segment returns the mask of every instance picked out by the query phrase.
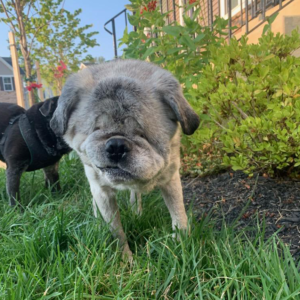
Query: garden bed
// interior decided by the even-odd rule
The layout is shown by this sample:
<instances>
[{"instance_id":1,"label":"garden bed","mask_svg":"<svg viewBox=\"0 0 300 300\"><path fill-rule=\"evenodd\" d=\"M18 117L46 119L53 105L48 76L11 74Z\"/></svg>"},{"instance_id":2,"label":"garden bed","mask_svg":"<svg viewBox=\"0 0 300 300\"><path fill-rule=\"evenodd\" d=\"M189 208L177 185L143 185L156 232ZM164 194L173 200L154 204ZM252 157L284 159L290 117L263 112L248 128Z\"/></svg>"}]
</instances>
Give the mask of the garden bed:
<instances>
[{"instance_id":1,"label":"garden bed","mask_svg":"<svg viewBox=\"0 0 300 300\"><path fill-rule=\"evenodd\" d=\"M267 238L278 231L278 235L284 243L290 245L291 254L295 257L300 257L300 181L293 181L287 178L275 179L255 175L251 178L241 172L227 172L222 174L201 178L183 178L184 199L188 207L193 202L193 211L197 219L201 219L206 214L211 213L212 218L219 220L217 223L220 227L224 218L227 225L237 222L238 228L248 228L250 235L252 230L257 229L256 223L265 224L265 237Z\"/></svg>"}]
</instances>

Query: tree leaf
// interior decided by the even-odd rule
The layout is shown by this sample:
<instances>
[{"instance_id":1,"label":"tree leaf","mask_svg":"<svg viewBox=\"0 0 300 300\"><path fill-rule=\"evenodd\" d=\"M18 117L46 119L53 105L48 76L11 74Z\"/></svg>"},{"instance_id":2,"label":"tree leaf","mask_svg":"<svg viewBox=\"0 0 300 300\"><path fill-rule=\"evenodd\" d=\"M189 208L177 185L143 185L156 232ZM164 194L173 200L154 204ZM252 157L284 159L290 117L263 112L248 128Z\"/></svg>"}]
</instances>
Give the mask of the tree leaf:
<instances>
[{"instance_id":1,"label":"tree leaf","mask_svg":"<svg viewBox=\"0 0 300 300\"><path fill-rule=\"evenodd\" d=\"M155 47L151 47L147 49L142 57L142 59L145 59L156 51L157 48Z\"/></svg>"},{"instance_id":2,"label":"tree leaf","mask_svg":"<svg viewBox=\"0 0 300 300\"><path fill-rule=\"evenodd\" d=\"M185 35L181 37L180 36L179 42L183 45L184 45L188 46L191 50L195 50L196 48L195 44L194 43L190 37L188 36L190 35Z\"/></svg>"},{"instance_id":3,"label":"tree leaf","mask_svg":"<svg viewBox=\"0 0 300 300\"><path fill-rule=\"evenodd\" d=\"M173 36L178 37L180 36L182 31L181 27L177 26L164 26L162 29L164 32Z\"/></svg>"}]
</instances>

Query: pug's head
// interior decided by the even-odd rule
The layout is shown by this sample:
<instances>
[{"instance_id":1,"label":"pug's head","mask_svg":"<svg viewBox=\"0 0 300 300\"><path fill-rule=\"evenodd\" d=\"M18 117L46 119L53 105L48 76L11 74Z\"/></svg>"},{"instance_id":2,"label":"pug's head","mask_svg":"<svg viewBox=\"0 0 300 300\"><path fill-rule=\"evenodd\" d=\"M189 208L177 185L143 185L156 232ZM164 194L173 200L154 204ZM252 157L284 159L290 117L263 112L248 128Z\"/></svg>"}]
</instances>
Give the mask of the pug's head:
<instances>
[{"instance_id":1,"label":"pug's head","mask_svg":"<svg viewBox=\"0 0 300 300\"><path fill-rule=\"evenodd\" d=\"M182 94L181 87L175 78L168 72L150 63L132 60L116 60L85 69L69 78L66 83L59 99L58 106L50 123L53 131L58 135L62 135L68 144L78 152L84 164L97 168L99 175L114 186L119 185L143 184L163 175L164 171L171 168L179 169L180 124L184 134L192 134L199 125L199 119Z\"/></svg>"}]
</instances>

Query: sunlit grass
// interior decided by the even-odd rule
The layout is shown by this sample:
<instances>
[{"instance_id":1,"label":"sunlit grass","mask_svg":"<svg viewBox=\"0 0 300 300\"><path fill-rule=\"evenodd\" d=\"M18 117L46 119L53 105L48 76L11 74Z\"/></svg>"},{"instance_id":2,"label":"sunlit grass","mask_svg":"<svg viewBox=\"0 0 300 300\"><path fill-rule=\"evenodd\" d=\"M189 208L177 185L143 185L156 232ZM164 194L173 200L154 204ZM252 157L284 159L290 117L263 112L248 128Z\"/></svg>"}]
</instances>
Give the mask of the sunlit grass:
<instances>
[{"instance_id":1,"label":"sunlit grass","mask_svg":"<svg viewBox=\"0 0 300 300\"><path fill-rule=\"evenodd\" d=\"M43 172L29 173L22 178L22 198L27 207L24 213L9 207L5 189L5 180L4 171L0 171L0 299L10 300L61 299L260 299L300 299L300 284L299 263L292 258L287 247L274 236L265 241L262 230L257 227L257 235L250 240L245 232L228 226L224 223L221 230L217 230L212 219L208 216L197 222L193 219L192 210L188 211L191 230L191 235L180 234L179 242L172 237L171 219L159 193L155 191L143 198L143 216L134 216L127 206L128 193L121 193L118 200L120 205L123 225L128 237L131 249L135 252L132 267L122 261L117 241L113 239L106 224L102 220L93 218L89 188L80 163L75 159L65 158L60 169L62 193L52 195L49 190L44 188Z\"/></svg>"}]
</instances>

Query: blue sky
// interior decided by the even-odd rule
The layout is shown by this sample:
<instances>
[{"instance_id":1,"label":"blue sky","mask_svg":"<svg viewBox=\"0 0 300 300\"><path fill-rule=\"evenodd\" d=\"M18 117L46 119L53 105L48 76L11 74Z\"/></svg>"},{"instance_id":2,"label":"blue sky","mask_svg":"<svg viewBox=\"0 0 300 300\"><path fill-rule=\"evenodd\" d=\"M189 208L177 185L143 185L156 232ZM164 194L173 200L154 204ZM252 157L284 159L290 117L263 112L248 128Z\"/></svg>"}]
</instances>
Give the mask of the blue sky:
<instances>
[{"instance_id":1,"label":"blue sky","mask_svg":"<svg viewBox=\"0 0 300 300\"><path fill-rule=\"evenodd\" d=\"M97 31L100 33L96 37L97 41L100 45L89 50L89 54L95 57L103 56L107 60L114 58L113 43L112 36L105 31L103 27L104 24L115 15L125 8L124 5L129 4L130 0L65 0L64 8L72 12L80 7L83 11L79 16L81 19L81 25L94 24L90 31ZM0 56L11 56L8 47L8 34L9 28L5 23L0 23ZM124 13L116 21L117 38L119 39L122 35L125 28L125 24ZM109 30L111 25L107 25ZM121 54L120 49L118 54Z\"/></svg>"}]
</instances>

